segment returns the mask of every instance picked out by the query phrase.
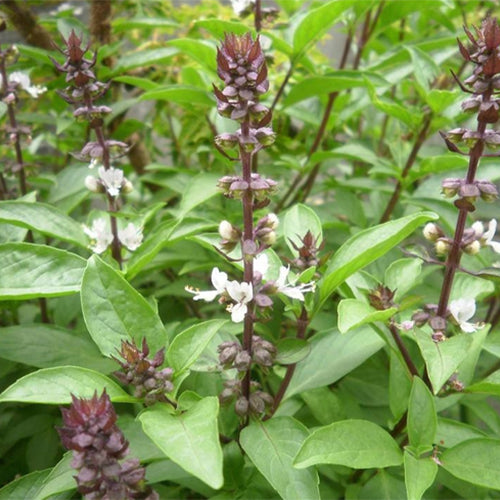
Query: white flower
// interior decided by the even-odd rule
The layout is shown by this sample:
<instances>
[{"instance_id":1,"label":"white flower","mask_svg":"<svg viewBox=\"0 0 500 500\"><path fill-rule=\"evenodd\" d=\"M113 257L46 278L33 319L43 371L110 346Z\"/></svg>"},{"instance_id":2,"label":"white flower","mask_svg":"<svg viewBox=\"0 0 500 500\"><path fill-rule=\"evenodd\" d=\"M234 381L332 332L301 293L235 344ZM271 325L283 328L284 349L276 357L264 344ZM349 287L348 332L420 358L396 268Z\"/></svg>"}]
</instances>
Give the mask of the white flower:
<instances>
[{"instance_id":1,"label":"white flower","mask_svg":"<svg viewBox=\"0 0 500 500\"><path fill-rule=\"evenodd\" d=\"M88 166L89 169L92 169L96 167L96 166L100 166L99 160L96 158L92 158Z\"/></svg>"},{"instance_id":2,"label":"white flower","mask_svg":"<svg viewBox=\"0 0 500 500\"><path fill-rule=\"evenodd\" d=\"M106 222L103 218L99 218L94 220L91 227L84 225L83 227L85 234L87 234L91 240L90 247L94 253L100 254L106 250L109 245L113 241L113 237L112 233L108 230Z\"/></svg>"},{"instance_id":3,"label":"white flower","mask_svg":"<svg viewBox=\"0 0 500 500\"><path fill-rule=\"evenodd\" d=\"M111 167L106 170L102 165L98 170L99 176L103 184L110 196L115 197L119 195L121 187L122 187L124 180L123 170Z\"/></svg>"},{"instance_id":4,"label":"white flower","mask_svg":"<svg viewBox=\"0 0 500 500\"><path fill-rule=\"evenodd\" d=\"M495 235L497 227L497 222L495 219L491 219L488 225L488 229L486 232L482 222L478 221L473 224L472 228L475 232L476 238L478 238L481 246L490 246L496 253L500 253L500 242L493 241L493 238Z\"/></svg>"},{"instance_id":5,"label":"white flower","mask_svg":"<svg viewBox=\"0 0 500 500\"><path fill-rule=\"evenodd\" d=\"M266 254L262 253L256 257L253 262L253 268L254 276L259 273L263 278L267 274L269 266L268 258Z\"/></svg>"},{"instance_id":6,"label":"white flower","mask_svg":"<svg viewBox=\"0 0 500 500\"><path fill-rule=\"evenodd\" d=\"M211 280L215 290L202 291L196 290L191 287L185 287L185 290L191 293L195 294L193 300L203 300L207 302L211 302L219 295L223 294L226 290L226 285L228 281L228 277L226 273L220 271L216 266L212 271L211 276Z\"/></svg>"},{"instance_id":7,"label":"white flower","mask_svg":"<svg viewBox=\"0 0 500 500\"><path fill-rule=\"evenodd\" d=\"M477 324L469 323L468 320L474 316L476 309L476 305L474 299L465 299L461 298L453 301L449 303L449 309L450 313L458 324L462 331L467 333L471 333L475 332L478 328Z\"/></svg>"},{"instance_id":8,"label":"white flower","mask_svg":"<svg viewBox=\"0 0 500 500\"><path fill-rule=\"evenodd\" d=\"M241 16L243 14L248 10L251 5L255 4L255 0L231 0L231 4L234 12L237 16Z\"/></svg>"},{"instance_id":9,"label":"white flower","mask_svg":"<svg viewBox=\"0 0 500 500\"><path fill-rule=\"evenodd\" d=\"M84 183L86 188L92 192L96 193L101 192L102 186L98 179L91 175L87 176L86 177Z\"/></svg>"},{"instance_id":10,"label":"white flower","mask_svg":"<svg viewBox=\"0 0 500 500\"><path fill-rule=\"evenodd\" d=\"M46 92L47 88L37 85L31 85L30 77L26 74L18 71L11 73L8 78L10 83L16 83L24 90L34 98L36 98L42 93ZM0 86L2 81L0 76Z\"/></svg>"},{"instance_id":11,"label":"white flower","mask_svg":"<svg viewBox=\"0 0 500 500\"><path fill-rule=\"evenodd\" d=\"M282 293L287 296L291 298L297 299L303 301L305 300L303 292L307 292L315 290L315 284L312 282L305 284L301 284L294 286L288 283L287 283L290 270L290 266L281 266L279 272L279 276L275 283L278 292Z\"/></svg>"},{"instance_id":12,"label":"white flower","mask_svg":"<svg viewBox=\"0 0 500 500\"><path fill-rule=\"evenodd\" d=\"M239 322L243 321L248 309L246 304L253 299L253 288L252 284L245 282L240 283L236 281L226 282L226 289L231 299L237 303L235 304L230 304L227 309L231 314L231 318L233 322Z\"/></svg>"},{"instance_id":13,"label":"white flower","mask_svg":"<svg viewBox=\"0 0 500 500\"><path fill-rule=\"evenodd\" d=\"M218 230L220 235L222 239L229 241L233 241L238 238L238 236L235 231L232 225L229 221L225 220L224 220L220 222Z\"/></svg>"},{"instance_id":14,"label":"white flower","mask_svg":"<svg viewBox=\"0 0 500 500\"><path fill-rule=\"evenodd\" d=\"M121 243L131 251L136 250L141 244L143 239L142 228L136 227L133 223L129 223L124 229L118 231L118 237Z\"/></svg>"}]
</instances>

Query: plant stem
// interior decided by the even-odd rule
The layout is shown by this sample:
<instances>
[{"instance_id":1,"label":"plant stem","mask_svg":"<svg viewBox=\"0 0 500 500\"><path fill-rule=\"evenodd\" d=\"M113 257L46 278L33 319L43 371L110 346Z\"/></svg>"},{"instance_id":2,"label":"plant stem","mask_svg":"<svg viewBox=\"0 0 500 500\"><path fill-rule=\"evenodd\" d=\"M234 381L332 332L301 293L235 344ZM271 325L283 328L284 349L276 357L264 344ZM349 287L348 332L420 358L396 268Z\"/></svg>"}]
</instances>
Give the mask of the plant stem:
<instances>
[{"instance_id":1,"label":"plant stem","mask_svg":"<svg viewBox=\"0 0 500 500\"><path fill-rule=\"evenodd\" d=\"M398 181L391 197L380 219L379 223L383 223L388 221L400 197L403 182L408 175L426 138L433 116L432 112L428 112L425 116L421 129L414 144L401 174L401 177Z\"/></svg>"},{"instance_id":2,"label":"plant stem","mask_svg":"<svg viewBox=\"0 0 500 500\"><path fill-rule=\"evenodd\" d=\"M394 339L411 375L415 376L419 376L418 370L413 362L409 353L400 335L396 326L392 322L389 326L389 329L393 338Z\"/></svg>"},{"instance_id":3,"label":"plant stem","mask_svg":"<svg viewBox=\"0 0 500 500\"><path fill-rule=\"evenodd\" d=\"M272 103L270 107L270 111L273 112L278 101L283 93L285 87L293 72L294 66L292 62L291 62L290 66L287 72L283 81L280 86Z\"/></svg>"},{"instance_id":4,"label":"plant stem","mask_svg":"<svg viewBox=\"0 0 500 500\"><path fill-rule=\"evenodd\" d=\"M263 420L266 420L272 417L277 410L284 396L293 376L296 367L296 363L288 365L285 376L277 392L271 409L269 414L264 417ZM297 321L297 333L296 338L301 339L305 338L305 333L308 323L308 315L306 310L303 305L301 313Z\"/></svg>"},{"instance_id":5,"label":"plant stem","mask_svg":"<svg viewBox=\"0 0 500 500\"><path fill-rule=\"evenodd\" d=\"M262 21L261 0L257 0L255 1L254 22L256 32L261 32L262 22Z\"/></svg>"}]
</instances>

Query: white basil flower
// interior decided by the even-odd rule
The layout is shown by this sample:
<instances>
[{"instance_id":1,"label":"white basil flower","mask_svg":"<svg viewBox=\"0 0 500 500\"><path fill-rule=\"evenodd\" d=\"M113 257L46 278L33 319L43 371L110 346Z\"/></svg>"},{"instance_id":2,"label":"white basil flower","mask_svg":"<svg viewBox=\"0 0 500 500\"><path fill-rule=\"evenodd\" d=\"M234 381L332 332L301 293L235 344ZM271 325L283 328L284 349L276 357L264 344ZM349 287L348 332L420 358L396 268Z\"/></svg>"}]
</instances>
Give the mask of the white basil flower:
<instances>
[{"instance_id":1,"label":"white basil flower","mask_svg":"<svg viewBox=\"0 0 500 500\"><path fill-rule=\"evenodd\" d=\"M20 88L24 90L34 98L38 98L39 95L47 91L48 88L37 85L31 85L30 77L26 74L19 71L15 71L8 76L9 82L18 84ZM0 76L0 86L2 81Z\"/></svg>"},{"instance_id":2,"label":"white basil flower","mask_svg":"<svg viewBox=\"0 0 500 500\"><path fill-rule=\"evenodd\" d=\"M476 309L476 304L474 299L465 299L461 298L450 302L450 303L448 308L452 316L458 324L462 331L467 333L471 333L475 332L478 328L477 324L471 323L467 321L475 315Z\"/></svg>"},{"instance_id":3,"label":"white basil flower","mask_svg":"<svg viewBox=\"0 0 500 500\"><path fill-rule=\"evenodd\" d=\"M253 288L252 284L245 282L240 283L236 281L226 282L226 289L229 295L236 303L229 305L227 309L231 314L232 321L237 323L243 321L248 309L247 305L253 298Z\"/></svg>"},{"instance_id":4,"label":"white basil flower","mask_svg":"<svg viewBox=\"0 0 500 500\"><path fill-rule=\"evenodd\" d=\"M124 182L124 175L123 170L111 167L106 170L102 165L98 170L99 176L105 188L111 197L115 197L119 195L121 189Z\"/></svg>"},{"instance_id":5,"label":"white basil flower","mask_svg":"<svg viewBox=\"0 0 500 500\"><path fill-rule=\"evenodd\" d=\"M131 251L136 250L141 244L143 239L142 228L136 227L133 223L129 223L124 229L118 231L118 237L121 243L127 248Z\"/></svg>"},{"instance_id":6,"label":"white basil flower","mask_svg":"<svg viewBox=\"0 0 500 500\"><path fill-rule=\"evenodd\" d=\"M237 16L240 16L249 11L251 6L255 4L255 0L231 0L231 4L234 12Z\"/></svg>"},{"instance_id":7,"label":"white basil flower","mask_svg":"<svg viewBox=\"0 0 500 500\"><path fill-rule=\"evenodd\" d=\"M101 254L106 250L113 240L113 235L108 229L106 221L102 217L94 220L91 227L84 225L83 228L85 233L91 240L90 248L94 253Z\"/></svg>"},{"instance_id":8,"label":"white basil flower","mask_svg":"<svg viewBox=\"0 0 500 500\"><path fill-rule=\"evenodd\" d=\"M303 283L297 285L293 285L288 282L288 277L290 270L290 266L281 266L279 272L279 276L275 283L278 292L283 294L293 299L297 299L301 301L305 300L303 293L307 292L314 291L315 287L315 282Z\"/></svg>"},{"instance_id":9,"label":"white basil flower","mask_svg":"<svg viewBox=\"0 0 500 500\"><path fill-rule=\"evenodd\" d=\"M219 295L223 294L226 290L226 285L228 281L228 277L226 273L220 271L216 266L212 271L211 276L211 280L215 290L202 291L196 290L189 286L185 288L185 290L196 295L192 298L195 300L203 300L207 302L211 302Z\"/></svg>"}]
</instances>

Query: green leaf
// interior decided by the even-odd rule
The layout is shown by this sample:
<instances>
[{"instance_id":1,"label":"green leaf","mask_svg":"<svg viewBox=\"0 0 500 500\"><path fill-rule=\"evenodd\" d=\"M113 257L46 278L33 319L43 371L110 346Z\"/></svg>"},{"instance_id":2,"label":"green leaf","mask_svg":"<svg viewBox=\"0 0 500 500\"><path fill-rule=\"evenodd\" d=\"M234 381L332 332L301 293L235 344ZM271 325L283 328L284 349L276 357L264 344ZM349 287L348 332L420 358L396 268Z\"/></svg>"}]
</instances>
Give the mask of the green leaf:
<instances>
[{"instance_id":1,"label":"green leaf","mask_svg":"<svg viewBox=\"0 0 500 500\"><path fill-rule=\"evenodd\" d=\"M162 18L138 17L134 17L132 18L120 18L113 20L112 24L114 32L119 33L125 32L134 29L162 28L162 29L169 28L175 28L179 26L179 24L173 20Z\"/></svg>"},{"instance_id":2,"label":"green leaf","mask_svg":"<svg viewBox=\"0 0 500 500\"><path fill-rule=\"evenodd\" d=\"M406 50L409 52L412 62L415 78L421 87L425 90L429 90L431 83L439 73L439 68L430 55L429 55L417 47L405 46Z\"/></svg>"},{"instance_id":3,"label":"green leaf","mask_svg":"<svg viewBox=\"0 0 500 500\"><path fill-rule=\"evenodd\" d=\"M299 450L303 442L308 436L307 428L291 417L278 417L265 422L257 421L252 422L248 427L244 428L240 435L240 444L252 462L284 500L306 499L311 500L320 498L318 487L318 475L314 469L304 470L299 470L293 467L293 459Z\"/></svg>"},{"instance_id":4,"label":"green leaf","mask_svg":"<svg viewBox=\"0 0 500 500\"><path fill-rule=\"evenodd\" d=\"M458 95L457 91L443 90L436 89L432 89L426 96L426 100L429 106L433 112L437 114L441 113L450 106L458 99Z\"/></svg>"},{"instance_id":5,"label":"green leaf","mask_svg":"<svg viewBox=\"0 0 500 500\"><path fill-rule=\"evenodd\" d=\"M154 90L160 87L159 83L154 82L147 78L132 76L121 76L113 79L114 82L118 82L123 83L134 86L143 90L148 91Z\"/></svg>"},{"instance_id":6,"label":"green leaf","mask_svg":"<svg viewBox=\"0 0 500 500\"><path fill-rule=\"evenodd\" d=\"M103 374L82 367L64 366L38 370L19 379L0 394L0 402L13 402L55 404L71 404L71 394L81 398L91 398L96 390L99 396L105 387L112 402L136 402L136 398L129 395L114 382Z\"/></svg>"},{"instance_id":7,"label":"green leaf","mask_svg":"<svg viewBox=\"0 0 500 500\"><path fill-rule=\"evenodd\" d=\"M363 73L358 71L339 70L330 73L326 76L313 76L302 79L293 86L283 102L283 107L291 106L306 99L313 97L356 87L363 87L369 85Z\"/></svg>"},{"instance_id":8,"label":"green leaf","mask_svg":"<svg viewBox=\"0 0 500 500\"><path fill-rule=\"evenodd\" d=\"M416 285L420 277L422 266L422 261L417 258L404 258L392 262L386 270L384 277L384 284L395 293L394 299L396 302L404 297L411 288Z\"/></svg>"},{"instance_id":9,"label":"green leaf","mask_svg":"<svg viewBox=\"0 0 500 500\"><path fill-rule=\"evenodd\" d=\"M355 0L332 0L321 6L307 11L307 14L301 17L295 29L293 37L293 50L294 58L298 59L300 55L316 42L334 23L338 21L355 2Z\"/></svg>"},{"instance_id":10,"label":"green leaf","mask_svg":"<svg viewBox=\"0 0 500 500\"><path fill-rule=\"evenodd\" d=\"M390 356L389 383L389 405L392 413L396 421L400 419L406 411L408 407L409 397L412 386L412 377L410 374L407 366L399 352L391 349Z\"/></svg>"},{"instance_id":11,"label":"green leaf","mask_svg":"<svg viewBox=\"0 0 500 500\"><path fill-rule=\"evenodd\" d=\"M215 45L205 40L203 40L184 38L167 41L168 45L175 47L188 56L209 70L215 73L217 69L216 56L217 53Z\"/></svg>"},{"instance_id":12,"label":"green leaf","mask_svg":"<svg viewBox=\"0 0 500 500\"><path fill-rule=\"evenodd\" d=\"M89 259L82 281L81 300L84 319L89 333L100 350L105 356L114 355L120 350L122 340L134 340L139 347L145 337L151 352L155 353L166 346L167 340L166 333L160 318L146 299L125 280L120 273L105 263L98 257L94 255Z\"/></svg>"},{"instance_id":13,"label":"green leaf","mask_svg":"<svg viewBox=\"0 0 500 500\"><path fill-rule=\"evenodd\" d=\"M204 29L210 33L215 39L222 40L226 33L233 33L237 35L242 35L250 31L254 36L253 30L249 29L248 25L241 22L230 21L219 19L212 18L208 19L195 20L194 25Z\"/></svg>"},{"instance_id":14,"label":"green leaf","mask_svg":"<svg viewBox=\"0 0 500 500\"><path fill-rule=\"evenodd\" d=\"M414 328L414 335L426 365L430 380L433 386L434 394L437 394L441 388L456 370L459 365L466 357L473 340L471 335L462 334L449 338L442 342L437 343L432 340L430 334L424 332L417 328Z\"/></svg>"},{"instance_id":15,"label":"green leaf","mask_svg":"<svg viewBox=\"0 0 500 500\"><path fill-rule=\"evenodd\" d=\"M337 422L327 426L316 429L305 441L295 459L295 467L302 468L317 464L327 464L342 465L356 469L379 468L401 465L403 461L403 456L398 444L385 430L370 421L353 419Z\"/></svg>"},{"instance_id":16,"label":"green leaf","mask_svg":"<svg viewBox=\"0 0 500 500\"><path fill-rule=\"evenodd\" d=\"M461 422L445 418L439 417L436 436L436 441L441 447L450 448L462 442L475 438L486 437L486 433L483 431L471 425L465 424Z\"/></svg>"},{"instance_id":17,"label":"green leaf","mask_svg":"<svg viewBox=\"0 0 500 500\"><path fill-rule=\"evenodd\" d=\"M437 473L438 467L431 457L420 458L420 459L413 457L408 451L404 451L404 460L405 482L408 500L420 500L425 492L433 483Z\"/></svg>"},{"instance_id":18,"label":"green leaf","mask_svg":"<svg viewBox=\"0 0 500 500\"><path fill-rule=\"evenodd\" d=\"M50 470L43 470L41 471L35 471L18 478L2 487L0 490L0 500L33 499L37 498L37 494L42 486L44 481L50 472Z\"/></svg>"},{"instance_id":19,"label":"green leaf","mask_svg":"<svg viewBox=\"0 0 500 500\"><path fill-rule=\"evenodd\" d=\"M293 247L292 242L299 248L303 246L301 240L309 230L319 246L323 239L322 226L321 221L316 213L312 209L305 205L301 204L296 204L286 212L283 223L283 233L286 242L292 254L296 257L299 255L298 251Z\"/></svg>"},{"instance_id":20,"label":"green leaf","mask_svg":"<svg viewBox=\"0 0 500 500\"><path fill-rule=\"evenodd\" d=\"M424 382L418 377L414 377L409 401L407 426L410 445L417 450L421 448L431 448L435 440L437 425L437 419L434 398L432 394Z\"/></svg>"},{"instance_id":21,"label":"green leaf","mask_svg":"<svg viewBox=\"0 0 500 500\"><path fill-rule=\"evenodd\" d=\"M498 370L493 373L483 380L475 383L465 388L465 392L472 393L486 394L491 395L500 396L500 370Z\"/></svg>"},{"instance_id":22,"label":"green leaf","mask_svg":"<svg viewBox=\"0 0 500 500\"><path fill-rule=\"evenodd\" d=\"M162 86L146 92L139 98L142 100L163 100L180 104L198 104L208 106L213 106L215 102L211 94L203 89L194 86L173 84L175 85Z\"/></svg>"},{"instance_id":23,"label":"green leaf","mask_svg":"<svg viewBox=\"0 0 500 500\"><path fill-rule=\"evenodd\" d=\"M496 490L500 490L500 440L485 438L478 438L463 442L445 451L440 457L441 464L449 473L458 478L477 485Z\"/></svg>"},{"instance_id":24,"label":"green leaf","mask_svg":"<svg viewBox=\"0 0 500 500\"><path fill-rule=\"evenodd\" d=\"M214 319L193 325L176 336L169 347L167 354L168 365L173 368L176 377L188 369L197 359L215 335L223 325L227 323L227 320Z\"/></svg>"},{"instance_id":25,"label":"green leaf","mask_svg":"<svg viewBox=\"0 0 500 500\"><path fill-rule=\"evenodd\" d=\"M143 67L155 64L165 63L166 62L179 52L178 49L171 47L164 47L162 48L142 50L125 53L118 61L113 72L115 74L121 74L129 70L139 67Z\"/></svg>"},{"instance_id":26,"label":"green leaf","mask_svg":"<svg viewBox=\"0 0 500 500\"><path fill-rule=\"evenodd\" d=\"M74 254L47 246L25 243L7 243L0 245L0 259L3 268L0 274L0 300L15 299L27 299L39 297L54 297L72 294L80 291L80 286L86 260Z\"/></svg>"},{"instance_id":27,"label":"green leaf","mask_svg":"<svg viewBox=\"0 0 500 500\"><path fill-rule=\"evenodd\" d=\"M361 300L353 299L343 299L338 306L338 328L341 333L345 333L352 329L368 323L372 323L378 321L384 322L391 317L399 310L395 307L384 310L378 310Z\"/></svg>"},{"instance_id":28,"label":"green leaf","mask_svg":"<svg viewBox=\"0 0 500 500\"><path fill-rule=\"evenodd\" d=\"M178 217L181 219L185 217L189 212L202 203L219 193L217 186L217 183L219 176L213 174L201 173L190 181L188 186L185 190L180 204Z\"/></svg>"},{"instance_id":29,"label":"green leaf","mask_svg":"<svg viewBox=\"0 0 500 500\"><path fill-rule=\"evenodd\" d=\"M80 366L107 373L116 369L116 363L103 357L93 343L69 331L56 326L43 324L25 324L8 327L0 328L0 358L41 368L68 365Z\"/></svg>"},{"instance_id":30,"label":"green leaf","mask_svg":"<svg viewBox=\"0 0 500 500\"><path fill-rule=\"evenodd\" d=\"M384 345L384 341L367 325L351 332L347 335L343 335L335 329L315 334L310 341L311 352L305 359L298 363L292 379L286 393L286 398L306 390L332 384L357 367L376 352ZM331 363L334 358L336 363ZM342 356L337 355L341 352Z\"/></svg>"},{"instance_id":31,"label":"green leaf","mask_svg":"<svg viewBox=\"0 0 500 500\"><path fill-rule=\"evenodd\" d=\"M420 225L430 220L437 220L438 216L431 212L420 212L364 230L353 236L339 248L331 260L325 275L320 285L320 307L340 284L348 277L386 253L408 236Z\"/></svg>"},{"instance_id":32,"label":"green leaf","mask_svg":"<svg viewBox=\"0 0 500 500\"><path fill-rule=\"evenodd\" d=\"M157 405L141 413L139 417L144 431L165 454L169 458L187 471L200 479L213 488L218 490L223 484L223 457L219 439L217 420L219 405L217 397L207 397L194 404L190 409L179 415L172 415L164 405Z\"/></svg>"},{"instance_id":33,"label":"green leaf","mask_svg":"<svg viewBox=\"0 0 500 500\"><path fill-rule=\"evenodd\" d=\"M308 341L304 339L294 338L283 338L276 344L277 352L275 360L277 363L285 365L297 363L306 357L310 352L311 348Z\"/></svg>"},{"instance_id":34,"label":"green leaf","mask_svg":"<svg viewBox=\"0 0 500 500\"><path fill-rule=\"evenodd\" d=\"M43 500L56 494L76 489L76 483L74 477L75 471L71 466L72 456L72 452L66 452L63 457L52 469L49 474L45 479L43 484L36 496L33 497L33 500Z\"/></svg>"}]
</instances>

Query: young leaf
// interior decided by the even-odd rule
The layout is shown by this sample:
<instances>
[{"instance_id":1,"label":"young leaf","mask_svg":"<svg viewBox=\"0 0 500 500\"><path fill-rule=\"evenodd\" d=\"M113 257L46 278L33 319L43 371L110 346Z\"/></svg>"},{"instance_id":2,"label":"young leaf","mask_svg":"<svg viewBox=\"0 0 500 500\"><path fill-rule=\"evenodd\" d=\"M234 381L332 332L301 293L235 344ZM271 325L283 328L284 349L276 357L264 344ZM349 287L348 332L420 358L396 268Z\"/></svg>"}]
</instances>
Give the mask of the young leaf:
<instances>
[{"instance_id":1,"label":"young leaf","mask_svg":"<svg viewBox=\"0 0 500 500\"><path fill-rule=\"evenodd\" d=\"M425 492L433 483L438 470L438 466L430 457L420 458L416 458L406 451L404 453L404 460L405 482L408 500L420 500Z\"/></svg>"},{"instance_id":2,"label":"young leaf","mask_svg":"<svg viewBox=\"0 0 500 500\"><path fill-rule=\"evenodd\" d=\"M8 243L0 245L0 258L3 268L0 274L0 300L14 299L19 300L40 297L54 297L72 294L80 291L80 286L86 261L77 255L61 250L43 245L39 245L27 243Z\"/></svg>"},{"instance_id":3,"label":"young leaf","mask_svg":"<svg viewBox=\"0 0 500 500\"><path fill-rule=\"evenodd\" d=\"M372 422L364 420L346 420L316 429L305 441L295 459L295 467L302 468L317 464L329 464L342 465L356 469L379 468L401 465L403 461L402 453L396 441L383 429Z\"/></svg>"},{"instance_id":4,"label":"young leaf","mask_svg":"<svg viewBox=\"0 0 500 500\"><path fill-rule=\"evenodd\" d=\"M284 500L306 499L311 500L320 498L318 487L319 482L317 473L313 468L306 470L299 470L293 467L293 459L304 441L308 436L308 431L301 423L290 417L277 417L265 422L257 421L253 422L240 433L240 444L252 462Z\"/></svg>"},{"instance_id":5,"label":"young leaf","mask_svg":"<svg viewBox=\"0 0 500 500\"><path fill-rule=\"evenodd\" d=\"M176 377L188 369L197 359L215 335L223 325L227 323L227 320L214 319L193 325L176 336L169 347L167 354L168 365L173 368Z\"/></svg>"},{"instance_id":6,"label":"young leaf","mask_svg":"<svg viewBox=\"0 0 500 500\"><path fill-rule=\"evenodd\" d=\"M436 343L431 339L430 335L416 328L414 331L415 338L425 362L431 383L436 395L443 385L456 370L458 366L467 356L469 347L472 343L472 336L465 334L461 334L448 339L442 342Z\"/></svg>"},{"instance_id":7,"label":"young leaf","mask_svg":"<svg viewBox=\"0 0 500 500\"><path fill-rule=\"evenodd\" d=\"M332 384L354 369L375 353L384 345L384 341L367 325L351 332L347 335L342 335L335 329L315 334L310 341L311 351L305 359L298 363L293 377L286 393L286 398L306 390ZM342 357L338 356L338 352L342 352ZM333 358L336 362L332 363Z\"/></svg>"},{"instance_id":8,"label":"young leaf","mask_svg":"<svg viewBox=\"0 0 500 500\"><path fill-rule=\"evenodd\" d=\"M214 100L209 92L194 86L182 85L175 84L175 85L164 86L147 91L141 96L140 100L164 100L181 104L195 104L207 106L214 106Z\"/></svg>"},{"instance_id":9,"label":"young leaf","mask_svg":"<svg viewBox=\"0 0 500 500\"><path fill-rule=\"evenodd\" d=\"M386 270L384 277L384 284L389 288L395 292L394 300L397 301L403 298L410 289L415 286L420 275L422 267L422 260L415 258L403 258L392 262Z\"/></svg>"},{"instance_id":10,"label":"young leaf","mask_svg":"<svg viewBox=\"0 0 500 500\"><path fill-rule=\"evenodd\" d=\"M420 212L364 230L352 237L339 248L331 260L325 275L320 285L320 306L324 303L330 295L346 278L386 253L408 236L420 225L430 220L435 220L439 217L431 212Z\"/></svg>"},{"instance_id":11,"label":"young leaf","mask_svg":"<svg viewBox=\"0 0 500 500\"><path fill-rule=\"evenodd\" d=\"M417 450L427 448L431 448L435 440L437 425L437 419L434 398L424 382L418 377L414 377L412 389L410 395L408 410L408 421L407 421L409 441L413 449Z\"/></svg>"},{"instance_id":12,"label":"young leaf","mask_svg":"<svg viewBox=\"0 0 500 500\"><path fill-rule=\"evenodd\" d=\"M444 468L454 476L470 483L496 490L500 490L500 440L487 438L478 438L465 441L447 450L440 456L440 460Z\"/></svg>"},{"instance_id":13,"label":"young leaf","mask_svg":"<svg viewBox=\"0 0 500 500\"><path fill-rule=\"evenodd\" d=\"M491 395L500 396L500 370L498 370L493 373L483 380L475 383L465 388L465 392L472 393L486 394Z\"/></svg>"},{"instance_id":14,"label":"young leaf","mask_svg":"<svg viewBox=\"0 0 500 500\"><path fill-rule=\"evenodd\" d=\"M19 379L0 394L0 402L7 402L11 401L27 403L60 404L71 404L71 394L81 398L89 398L93 396L95 391L100 395L105 387L112 402L136 402L136 398L129 395L114 382L103 374L85 368L69 366L42 369L31 373Z\"/></svg>"},{"instance_id":15,"label":"young leaf","mask_svg":"<svg viewBox=\"0 0 500 500\"><path fill-rule=\"evenodd\" d=\"M343 299L338 306L338 328L341 333L345 333L352 329L368 323L372 323L378 321L385 321L391 317L397 312L397 308L393 307L385 310L376 310L368 304L360 300L354 299Z\"/></svg>"},{"instance_id":16,"label":"young leaf","mask_svg":"<svg viewBox=\"0 0 500 500\"><path fill-rule=\"evenodd\" d=\"M316 213L310 208L302 204L296 204L286 212L283 223L283 232L287 245L294 256L298 257L298 251L293 247L292 242L299 248L302 246L301 240L309 230L312 235L317 241L317 245L321 244L323 239L322 230L322 225L320 220Z\"/></svg>"},{"instance_id":17,"label":"young leaf","mask_svg":"<svg viewBox=\"0 0 500 500\"><path fill-rule=\"evenodd\" d=\"M92 342L73 333L53 325L39 324L24 324L0 328L0 358L41 368L69 365L80 366L107 373L116 369L116 363L109 359L104 358Z\"/></svg>"},{"instance_id":18,"label":"young leaf","mask_svg":"<svg viewBox=\"0 0 500 500\"><path fill-rule=\"evenodd\" d=\"M118 272L94 255L89 259L82 281L81 300L84 319L88 330L92 338L104 356L115 355L121 349L121 341L134 339L139 346L142 342L142 338L146 338L151 352L153 353L166 346L167 339L165 330L158 315L151 306Z\"/></svg>"},{"instance_id":19,"label":"young leaf","mask_svg":"<svg viewBox=\"0 0 500 500\"><path fill-rule=\"evenodd\" d=\"M328 28L338 21L341 17L355 2L355 0L332 0L317 8L309 10L306 15L301 18L295 29L293 37L293 50L294 58L298 58L328 30Z\"/></svg>"},{"instance_id":20,"label":"young leaf","mask_svg":"<svg viewBox=\"0 0 500 500\"><path fill-rule=\"evenodd\" d=\"M223 484L223 456L218 433L217 417L219 409L218 397L207 397L194 404L190 409L179 415L172 415L165 406L157 405L144 411L139 417L144 431L167 456L184 469L200 479L214 489L219 489Z\"/></svg>"},{"instance_id":21,"label":"young leaf","mask_svg":"<svg viewBox=\"0 0 500 500\"><path fill-rule=\"evenodd\" d=\"M55 238L72 243L83 248L87 248L88 244L88 239L83 230L81 225L54 207L50 205L38 202L32 203L21 201L8 200L10 201L0 201L0 222L3 222L30 229Z\"/></svg>"}]
</instances>

